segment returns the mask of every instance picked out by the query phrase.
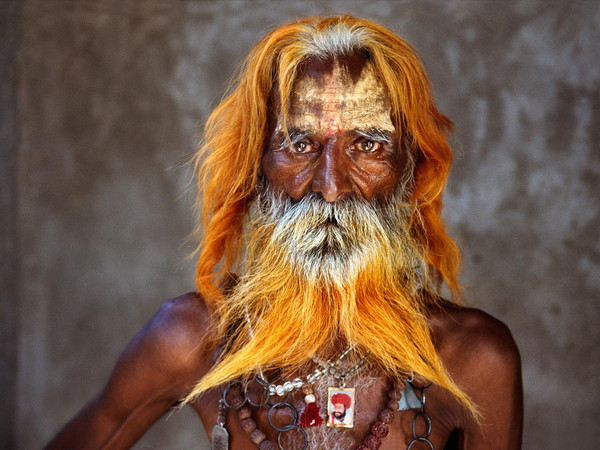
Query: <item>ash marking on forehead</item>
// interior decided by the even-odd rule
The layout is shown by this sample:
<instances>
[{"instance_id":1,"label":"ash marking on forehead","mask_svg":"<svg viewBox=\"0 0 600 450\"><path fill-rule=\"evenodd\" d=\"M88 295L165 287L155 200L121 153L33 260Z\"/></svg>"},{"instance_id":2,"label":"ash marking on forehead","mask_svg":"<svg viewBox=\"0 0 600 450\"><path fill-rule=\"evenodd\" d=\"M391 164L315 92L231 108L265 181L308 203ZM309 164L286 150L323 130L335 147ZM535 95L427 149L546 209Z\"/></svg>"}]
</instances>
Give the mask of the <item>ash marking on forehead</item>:
<instances>
[{"instance_id":1,"label":"ash marking on forehead","mask_svg":"<svg viewBox=\"0 0 600 450\"><path fill-rule=\"evenodd\" d=\"M288 117L288 128L319 134L330 135L345 131L376 129L393 133L395 130L390 117L391 107L385 89L378 79L372 65L359 56L342 59L331 59L324 61L311 61L304 69L303 73L296 83ZM275 131L278 132L283 128L280 116Z\"/></svg>"},{"instance_id":2,"label":"ash marking on forehead","mask_svg":"<svg viewBox=\"0 0 600 450\"><path fill-rule=\"evenodd\" d=\"M296 82L289 117L288 128L313 131L327 135L335 134L343 131L377 129L394 132L394 127L390 117L391 109L389 100L384 87L379 81L371 64L362 60L354 64L336 59L330 60L329 64L321 62L309 63L304 73Z\"/></svg>"}]
</instances>

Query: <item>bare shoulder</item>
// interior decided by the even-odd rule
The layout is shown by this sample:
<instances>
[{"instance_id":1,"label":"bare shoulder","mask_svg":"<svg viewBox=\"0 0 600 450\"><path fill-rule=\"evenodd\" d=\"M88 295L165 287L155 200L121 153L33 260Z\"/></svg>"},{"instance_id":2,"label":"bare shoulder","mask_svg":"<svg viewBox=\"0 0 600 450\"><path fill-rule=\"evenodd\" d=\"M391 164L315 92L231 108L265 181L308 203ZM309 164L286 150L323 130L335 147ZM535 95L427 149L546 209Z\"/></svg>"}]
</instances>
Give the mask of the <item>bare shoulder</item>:
<instances>
[{"instance_id":1,"label":"bare shoulder","mask_svg":"<svg viewBox=\"0 0 600 450\"><path fill-rule=\"evenodd\" d=\"M447 303L431 315L431 327L439 350L444 360L461 360L473 368L471 365L501 366L513 367L520 364L519 351L508 326L498 319L483 311L475 308L461 307Z\"/></svg>"},{"instance_id":2,"label":"bare shoulder","mask_svg":"<svg viewBox=\"0 0 600 450\"><path fill-rule=\"evenodd\" d=\"M210 368L212 360L210 351L204 343L209 326L210 317L204 301L195 294L186 294L164 303L153 317L134 337L121 355L105 387L68 423L47 448L130 448L143 433L170 408L177 404L186 396L190 389Z\"/></svg>"},{"instance_id":3,"label":"bare shoulder","mask_svg":"<svg viewBox=\"0 0 600 450\"><path fill-rule=\"evenodd\" d=\"M475 404L481 416L481 424L468 414L460 414L465 448L520 448L523 417L523 399L521 373L521 362L518 348L508 327L501 321L478 309L460 307L447 303L431 315L431 325L434 339L443 362L456 383Z\"/></svg>"},{"instance_id":4,"label":"bare shoulder","mask_svg":"<svg viewBox=\"0 0 600 450\"><path fill-rule=\"evenodd\" d=\"M202 297L194 293L187 293L162 304L158 311L132 342L135 351L144 354L153 361L157 361L170 372L177 371L191 372L189 376L197 376L196 372L201 371L210 350L206 347L205 339L210 323L210 314Z\"/></svg>"},{"instance_id":5,"label":"bare shoulder","mask_svg":"<svg viewBox=\"0 0 600 450\"><path fill-rule=\"evenodd\" d=\"M157 396L174 401L186 396L191 386L209 370L212 364L211 350L207 346L205 338L210 324L210 315L205 303L198 294L188 293L164 303L148 323L135 336L121 355L105 391L109 395L114 389L118 392L129 383L125 380L144 379L137 390L143 390L145 395Z\"/></svg>"},{"instance_id":6,"label":"bare shoulder","mask_svg":"<svg viewBox=\"0 0 600 450\"><path fill-rule=\"evenodd\" d=\"M167 346L172 350L174 349L191 350L191 347L195 347L199 341L203 339L206 332L209 326L209 313L205 303L200 295L193 293L188 293L181 296L165 302L161 306L157 312L144 329L144 333L150 338Z\"/></svg>"}]
</instances>

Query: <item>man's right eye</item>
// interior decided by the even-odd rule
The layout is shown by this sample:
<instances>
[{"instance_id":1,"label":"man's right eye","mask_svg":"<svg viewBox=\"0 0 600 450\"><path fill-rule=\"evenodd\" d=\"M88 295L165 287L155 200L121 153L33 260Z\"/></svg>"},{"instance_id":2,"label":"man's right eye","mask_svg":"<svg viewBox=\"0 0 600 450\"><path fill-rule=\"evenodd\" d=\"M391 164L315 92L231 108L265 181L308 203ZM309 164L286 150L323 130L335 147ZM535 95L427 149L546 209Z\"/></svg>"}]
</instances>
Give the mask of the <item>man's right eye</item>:
<instances>
[{"instance_id":1,"label":"man's right eye","mask_svg":"<svg viewBox=\"0 0 600 450\"><path fill-rule=\"evenodd\" d=\"M296 153L309 153L315 151L315 147L310 141L306 140L303 140L298 142L291 145L291 149Z\"/></svg>"}]
</instances>

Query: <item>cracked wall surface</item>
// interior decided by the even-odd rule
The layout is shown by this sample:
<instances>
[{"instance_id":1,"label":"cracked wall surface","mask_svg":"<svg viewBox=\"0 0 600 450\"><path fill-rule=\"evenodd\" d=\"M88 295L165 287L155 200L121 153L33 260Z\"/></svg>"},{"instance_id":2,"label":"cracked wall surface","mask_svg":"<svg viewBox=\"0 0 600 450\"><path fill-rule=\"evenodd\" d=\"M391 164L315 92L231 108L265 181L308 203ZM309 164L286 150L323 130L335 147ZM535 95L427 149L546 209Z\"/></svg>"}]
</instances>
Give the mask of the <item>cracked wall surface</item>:
<instances>
[{"instance_id":1,"label":"cracked wall surface","mask_svg":"<svg viewBox=\"0 0 600 450\"><path fill-rule=\"evenodd\" d=\"M186 239L195 225L186 162L192 154L203 121L219 100L236 65L265 32L292 19L315 14L351 13L381 22L407 39L420 53L431 78L438 107L456 123L452 142L456 160L445 196L445 219L463 249L466 300L508 323L522 353L525 394L525 448L598 448L600 347L600 147L600 4L588 1L422 1L335 1L325 2L209 1L183 2L57 1L47 2L28 0L9 10L6 1L0 8L18 41L3 41L2 54L11 56L16 78L2 77L2 87L15 92L14 101L0 105L3 120L14 120L18 139L11 135L3 144L2 171L13 176L2 180L2 189L15 189L10 200L3 201L3 247L14 251L4 264L16 273L2 281L10 292L0 312L15 328L8 337L18 371L6 364L4 392L16 392L16 425L11 431L19 449L39 448L101 388L122 349L165 300L193 289L193 261L185 259L193 248ZM186 408L161 420L135 448L208 448L198 419Z\"/></svg>"}]
</instances>

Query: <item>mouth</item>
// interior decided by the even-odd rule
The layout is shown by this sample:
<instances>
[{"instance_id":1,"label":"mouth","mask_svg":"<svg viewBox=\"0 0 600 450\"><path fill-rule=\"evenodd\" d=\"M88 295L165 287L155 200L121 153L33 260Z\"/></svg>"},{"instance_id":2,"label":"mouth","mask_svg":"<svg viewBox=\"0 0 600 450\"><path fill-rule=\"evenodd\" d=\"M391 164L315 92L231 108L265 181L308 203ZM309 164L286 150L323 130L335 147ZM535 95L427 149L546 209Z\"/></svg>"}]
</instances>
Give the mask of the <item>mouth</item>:
<instances>
[{"instance_id":1,"label":"mouth","mask_svg":"<svg viewBox=\"0 0 600 450\"><path fill-rule=\"evenodd\" d=\"M338 227L339 225L336 219L332 217L327 219L323 222L323 226L328 227Z\"/></svg>"}]
</instances>

